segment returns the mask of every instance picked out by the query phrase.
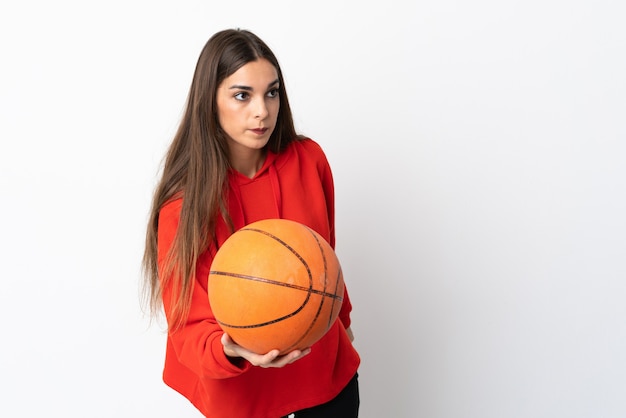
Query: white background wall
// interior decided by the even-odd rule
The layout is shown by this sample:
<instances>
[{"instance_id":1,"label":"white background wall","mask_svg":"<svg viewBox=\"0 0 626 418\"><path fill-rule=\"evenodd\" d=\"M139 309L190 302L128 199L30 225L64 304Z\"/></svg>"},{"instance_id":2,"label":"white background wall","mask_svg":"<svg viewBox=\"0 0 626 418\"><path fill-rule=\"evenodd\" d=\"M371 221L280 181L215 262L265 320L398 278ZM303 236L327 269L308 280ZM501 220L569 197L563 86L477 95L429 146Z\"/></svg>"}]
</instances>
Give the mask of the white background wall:
<instances>
[{"instance_id":1,"label":"white background wall","mask_svg":"<svg viewBox=\"0 0 626 418\"><path fill-rule=\"evenodd\" d=\"M355 306L353 326L363 361L361 372L362 417L494 418L625 417L626 409L626 5L618 0L465 1L453 0L360 2L196 1L48 1L3 2L0 8L0 219L1 417L198 417L189 403L160 382L164 347L163 324L150 326L139 307L139 269L149 202L162 157L179 120L197 57L208 37L216 31L237 26L255 31L274 49L283 67L298 128L323 145L334 168L337 192L338 251Z\"/></svg>"}]
</instances>

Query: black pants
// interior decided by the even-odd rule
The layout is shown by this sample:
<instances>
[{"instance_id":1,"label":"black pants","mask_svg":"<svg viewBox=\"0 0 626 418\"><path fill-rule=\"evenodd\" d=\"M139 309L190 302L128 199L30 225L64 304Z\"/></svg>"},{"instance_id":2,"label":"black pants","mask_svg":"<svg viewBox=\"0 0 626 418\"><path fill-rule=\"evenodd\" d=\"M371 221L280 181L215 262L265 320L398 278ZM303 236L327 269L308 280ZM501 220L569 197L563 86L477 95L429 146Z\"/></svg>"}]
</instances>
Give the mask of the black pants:
<instances>
[{"instance_id":1,"label":"black pants","mask_svg":"<svg viewBox=\"0 0 626 418\"><path fill-rule=\"evenodd\" d=\"M360 403L358 381L358 374L356 374L346 386L336 397L327 403L295 412L295 418L357 418Z\"/></svg>"}]
</instances>

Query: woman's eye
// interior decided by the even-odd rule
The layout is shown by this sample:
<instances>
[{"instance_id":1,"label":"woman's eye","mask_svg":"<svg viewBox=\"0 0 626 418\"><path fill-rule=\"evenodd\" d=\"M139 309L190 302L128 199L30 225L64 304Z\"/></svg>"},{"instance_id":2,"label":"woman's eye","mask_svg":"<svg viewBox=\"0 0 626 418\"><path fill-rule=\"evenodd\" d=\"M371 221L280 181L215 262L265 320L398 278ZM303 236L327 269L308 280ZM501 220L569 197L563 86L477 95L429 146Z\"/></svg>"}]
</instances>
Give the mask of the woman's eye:
<instances>
[{"instance_id":1,"label":"woman's eye","mask_svg":"<svg viewBox=\"0 0 626 418\"><path fill-rule=\"evenodd\" d=\"M240 92L236 94L235 94L234 98L241 101L246 100L248 97L248 93L246 92Z\"/></svg>"},{"instance_id":2,"label":"woman's eye","mask_svg":"<svg viewBox=\"0 0 626 418\"><path fill-rule=\"evenodd\" d=\"M272 98L280 96L279 95L279 90L278 88L270 90L267 94L267 96Z\"/></svg>"}]
</instances>

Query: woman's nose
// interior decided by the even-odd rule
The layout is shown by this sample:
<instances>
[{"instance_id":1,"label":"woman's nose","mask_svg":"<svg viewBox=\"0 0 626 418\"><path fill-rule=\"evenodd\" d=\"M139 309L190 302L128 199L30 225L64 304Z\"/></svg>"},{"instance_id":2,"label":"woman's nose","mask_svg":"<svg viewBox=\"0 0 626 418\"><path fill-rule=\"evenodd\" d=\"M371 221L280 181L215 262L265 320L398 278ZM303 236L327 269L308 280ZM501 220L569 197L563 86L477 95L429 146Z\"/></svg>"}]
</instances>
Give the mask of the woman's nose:
<instances>
[{"instance_id":1,"label":"woman's nose","mask_svg":"<svg viewBox=\"0 0 626 418\"><path fill-rule=\"evenodd\" d=\"M265 102L264 98L260 99L255 102L255 108L254 110L255 114L255 118L260 119L264 119L268 114L267 106Z\"/></svg>"}]
</instances>

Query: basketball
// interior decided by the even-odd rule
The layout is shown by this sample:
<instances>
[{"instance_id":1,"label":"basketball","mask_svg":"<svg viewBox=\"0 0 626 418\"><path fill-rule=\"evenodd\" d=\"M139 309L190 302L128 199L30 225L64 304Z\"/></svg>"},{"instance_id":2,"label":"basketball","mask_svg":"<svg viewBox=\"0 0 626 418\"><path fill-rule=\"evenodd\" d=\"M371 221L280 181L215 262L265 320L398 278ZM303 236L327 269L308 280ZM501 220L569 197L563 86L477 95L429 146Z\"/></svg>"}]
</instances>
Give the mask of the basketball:
<instances>
[{"instance_id":1,"label":"basketball","mask_svg":"<svg viewBox=\"0 0 626 418\"><path fill-rule=\"evenodd\" d=\"M343 301L344 283L341 269L337 256L328 242L316 232L301 223L283 219L268 219L252 223L233 233L218 250L211 265L208 283L209 300L214 316L221 327L239 345L259 354L264 354L274 349L280 350L281 354L310 347L325 334L337 318Z\"/></svg>"}]
</instances>

